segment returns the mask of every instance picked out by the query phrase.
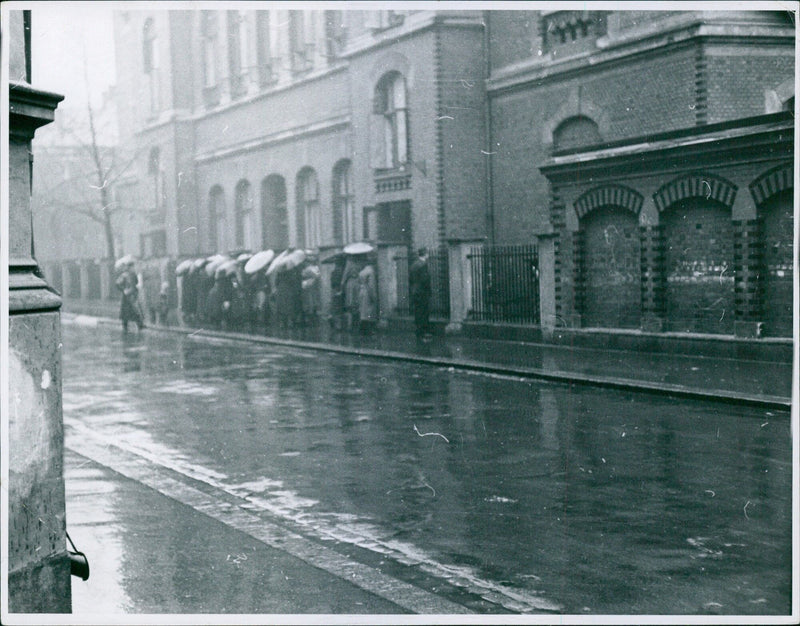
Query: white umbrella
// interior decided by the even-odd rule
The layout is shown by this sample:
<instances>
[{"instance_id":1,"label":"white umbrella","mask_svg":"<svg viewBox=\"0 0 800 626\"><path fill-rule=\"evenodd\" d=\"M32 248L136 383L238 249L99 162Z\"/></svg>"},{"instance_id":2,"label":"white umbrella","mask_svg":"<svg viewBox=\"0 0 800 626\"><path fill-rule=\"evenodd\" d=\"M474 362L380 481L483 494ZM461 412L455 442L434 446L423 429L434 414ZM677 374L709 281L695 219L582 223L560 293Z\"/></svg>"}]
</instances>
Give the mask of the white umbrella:
<instances>
[{"instance_id":1,"label":"white umbrella","mask_svg":"<svg viewBox=\"0 0 800 626\"><path fill-rule=\"evenodd\" d=\"M200 258L193 261L191 268L193 272L194 271L199 269L205 264L207 260L204 258Z\"/></svg>"},{"instance_id":2,"label":"white umbrella","mask_svg":"<svg viewBox=\"0 0 800 626\"><path fill-rule=\"evenodd\" d=\"M129 254L117 259L114 266L117 271L121 269L124 266L135 263L135 258Z\"/></svg>"},{"instance_id":3,"label":"white umbrella","mask_svg":"<svg viewBox=\"0 0 800 626\"><path fill-rule=\"evenodd\" d=\"M213 256L205 268L206 273L210 276L214 276L217 268L224 263L230 259L227 257L219 255L215 259Z\"/></svg>"},{"instance_id":4,"label":"white umbrella","mask_svg":"<svg viewBox=\"0 0 800 626\"><path fill-rule=\"evenodd\" d=\"M356 255L369 253L373 251L374 249L372 245L368 243L364 242L357 242L346 245L343 250L345 254L352 255Z\"/></svg>"},{"instance_id":5,"label":"white umbrella","mask_svg":"<svg viewBox=\"0 0 800 626\"><path fill-rule=\"evenodd\" d=\"M270 250L264 250L250 257L244 267L244 271L248 274L252 274L258 272L272 262L275 257L274 251Z\"/></svg>"},{"instance_id":6,"label":"white umbrella","mask_svg":"<svg viewBox=\"0 0 800 626\"><path fill-rule=\"evenodd\" d=\"M244 262L252 258L253 254L248 252L244 252L237 256L236 261L239 262Z\"/></svg>"},{"instance_id":7,"label":"white umbrella","mask_svg":"<svg viewBox=\"0 0 800 626\"><path fill-rule=\"evenodd\" d=\"M175 271L176 275L181 275L187 272L193 265L195 261L191 259L187 259L178 264Z\"/></svg>"},{"instance_id":8,"label":"white umbrella","mask_svg":"<svg viewBox=\"0 0 800 626\"><path fill-rule=\"evenodd\" d=\"M237 261L230 259L223 262L216 267L215 274L215 278L218 278L224 274L231 275L235 273L237 265Z\"/></svg>"},{"instance_id":9,"label":"white umbrella","mask_svg":"<svg viewBox=\"0 0 800 626\"><path fill-rule=\"evenodd\" d=\"M284 260L285 260L289 253L289 250L285 250L274 258L266 271L266 275L270 275L283 265Z\"/></svg>"},{"instance_id":10,"label":"white umbrella","mask_svg":"<svg viewBox=\"0 0 800 626\"><path fill-rule=\"evenodd\" d=\"M283 265L284 269L292 269L298 266L304 262L306 258L306 254L304 250L297 249L288 254L284 260Z\"/></svg>"}]
</instances>

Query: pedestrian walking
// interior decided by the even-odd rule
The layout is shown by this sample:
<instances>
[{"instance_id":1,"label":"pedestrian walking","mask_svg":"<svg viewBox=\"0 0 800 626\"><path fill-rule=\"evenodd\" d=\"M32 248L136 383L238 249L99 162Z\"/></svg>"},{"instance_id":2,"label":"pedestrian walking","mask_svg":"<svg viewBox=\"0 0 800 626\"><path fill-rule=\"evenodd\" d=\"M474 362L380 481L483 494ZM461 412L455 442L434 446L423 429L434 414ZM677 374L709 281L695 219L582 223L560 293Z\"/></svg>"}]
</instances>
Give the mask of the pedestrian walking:
<instances>
[{"instance_id":1,"label":"pedestrian walking","mask_svg":"<svg viewBox=\"0 0 800 626\"><path fill-rule=\"evenodd\" d=\"M122 292L122 296L120 310L120 317L123 327L123 332L127 335L129 322L135 322L140 332L144 326L142 312L138 301L139 295L139 281L133 266L133 261L128 261L122 265L122 271L115 283L118 289Z\"/></svg>"},{"instance_id":2,"label":"pedestrian walking","mask_svg":"<svg viewBox=\"0 0 800 626\"><path fill-rule=\"evenodd\" d=\"M359 317L359 281L358 277L360 268L358 257L353 257L347 260L342 280L342 289L344 297L345 326L347 330L352 330L356 327Z\"/></svg>"},{"instance_id":3,"label":"pedestrian walking","mask_svg":"<svg viewBox=\"0 0 800 626\"><path fill-rule=\"evenodd\" d=\"M374 332L378 317L378 307L377 284L374 266L368 262L358 274L359 294L358 298L359 304L359 328L362 333L367 334L371 334Z\"/></svg>"},{"instance_id":4,"label":"pedestrian walking","mask_svg":"<svg viewBox=\"0 0 800 626\"><path fill-rule=\"evenodd\" d=\"M409 271L410 297L414 317L415 331L417 337L423 337L430 334L429 322L431 290L431 280L427 260L427 252L424 248L420 248L417 253L417 259L412 265Z\"/></svg>"}]
</instances>

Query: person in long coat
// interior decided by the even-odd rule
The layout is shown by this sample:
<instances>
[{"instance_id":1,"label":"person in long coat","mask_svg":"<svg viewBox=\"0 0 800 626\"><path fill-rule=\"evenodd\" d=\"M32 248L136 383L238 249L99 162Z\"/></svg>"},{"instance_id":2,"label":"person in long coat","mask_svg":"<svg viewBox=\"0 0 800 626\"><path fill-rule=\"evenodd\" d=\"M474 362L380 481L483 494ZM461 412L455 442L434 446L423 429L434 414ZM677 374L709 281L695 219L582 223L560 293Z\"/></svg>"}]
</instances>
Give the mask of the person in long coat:
<instances>
[{"instance_id":1,"label":"person in long coat","mask_svg":"<svg viewBox=\"0 0 800 626\"><path fill-rule=\"evenodd\" d=\"M358 297L359 303L359 328L362 333L370 333L374 332L378 317L378 307L377 284L375 270L373 264L367 263L358 275L359 293Z\"/></svg>"},{"instance_id":2,"label":"person in long coat","mask_svg":"<svg viewBox=\"0 0 800 626\"><path fill-rule=\"evenodd\" d=\"M342 289L344 296L345 325L348 330L352 330L357 324L359 317L359 279L358 281L359 269L358 260L355 258L349 258L346 264L342 280Z\"/></svg>"},{"instance_id":3,"label":"person in long coat","mask_svg":"<svg viewBox=\"0 0 800 626\"><path fill-rule=\"evenodd\" d=\"M118 289L122 292L122 296L120 310L120 317L123 327L123 332L127 334L129 322L133 321L141 332L144 326L142 313L139 305L138 298L139 292L138 287L139 281L131 263L124 266L122 271L115 283Z\"/></svg>"},{"instance_id":4,"label":"person in long coat","mask_svg":"<svg viewBox=\"0 0 800 626\"><path fill-rule=\"evenodd\" d=\"M409 272L410 299L414 317L415 330L416 336L421 337L429 333L429 324L431 289L431 279L427 261L427 251L423 248L418 251L418 258L412 265Z\"/></svg>"}]
</instances>

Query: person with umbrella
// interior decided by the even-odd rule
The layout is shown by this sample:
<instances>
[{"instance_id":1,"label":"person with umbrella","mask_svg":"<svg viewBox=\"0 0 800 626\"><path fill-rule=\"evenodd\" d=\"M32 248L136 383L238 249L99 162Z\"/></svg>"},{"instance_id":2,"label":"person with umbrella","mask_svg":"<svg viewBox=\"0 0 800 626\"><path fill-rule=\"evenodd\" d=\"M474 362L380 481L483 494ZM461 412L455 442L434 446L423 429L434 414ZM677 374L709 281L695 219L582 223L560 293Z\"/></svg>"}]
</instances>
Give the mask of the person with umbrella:
<instances>
[{"instance_id":1,"label":"person with umbrella","mask_svg":"<svg viewBox=\"0 0 800 626\"><path fill-rule=\"evenodd\" d=\"M377 283L374 266L367 258L363 267L358 275L359 295L358 294L359 310L359 329L362 334L373 334L377 325L378 313L378 306Z\"/></svg>"},{"instance_id":2,"label":"person with umbrella","mask_svg":"<svg viewBox=\"0 0 800 626\"><path fill-rule=\"evenodd\" d=\"M425 248L420 248L417 254L417 259L412 265L409 271L409 280L411 305L414 315L415 333L417 337L423 337L429 334L429 323L431 288L431 279L427 261L427 252Z\"/></svg>"},{"instance_id":3,"label":"person with umbrella","mask_svg":"<svg viewBox=\"0 0 800 626\"><path fill-rule=\"evenodd\" d=\"M122 270L115 283L116 287L122 292L122 296L120 310L120 318L122 322L124 334L128 334L128 325L130 321L135 322L140 332L144 327L143 318L138 299L139 292L138 287L139 281L134 269L134 260L132 256L127 255L116 262L115 269Z\"/></svg>"}]
</instances>

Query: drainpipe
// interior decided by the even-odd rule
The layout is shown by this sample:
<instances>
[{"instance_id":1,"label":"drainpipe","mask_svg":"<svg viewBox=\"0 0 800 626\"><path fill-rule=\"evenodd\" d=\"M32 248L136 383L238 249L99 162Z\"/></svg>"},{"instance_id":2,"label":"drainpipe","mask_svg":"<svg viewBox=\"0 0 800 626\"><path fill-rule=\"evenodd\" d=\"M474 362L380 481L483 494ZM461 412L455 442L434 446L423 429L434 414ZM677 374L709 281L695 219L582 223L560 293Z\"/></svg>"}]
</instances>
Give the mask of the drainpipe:
<instances>
[{"instance_id":1,"label":"drainpipe","mask_svg":"<svg viewBox=\"0 0 800 626\"><path fill-rule=\"evenodd\" d=\"M495 245L495 226L493 196L493 154L493 139L491 117L491 99L488 92L488 81L491 72L490 49L490 31L489 10L483 12L483 21L484 25L483 32L484 74L484 86L485 102L484 113L485 135L487 139L487 146L486 151L491 154L486 155L485 164L485 173L486 187L485 198L487 209L489 240L490 245Z\"/></svg>"}]
</instances>

